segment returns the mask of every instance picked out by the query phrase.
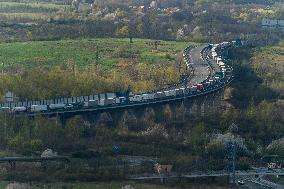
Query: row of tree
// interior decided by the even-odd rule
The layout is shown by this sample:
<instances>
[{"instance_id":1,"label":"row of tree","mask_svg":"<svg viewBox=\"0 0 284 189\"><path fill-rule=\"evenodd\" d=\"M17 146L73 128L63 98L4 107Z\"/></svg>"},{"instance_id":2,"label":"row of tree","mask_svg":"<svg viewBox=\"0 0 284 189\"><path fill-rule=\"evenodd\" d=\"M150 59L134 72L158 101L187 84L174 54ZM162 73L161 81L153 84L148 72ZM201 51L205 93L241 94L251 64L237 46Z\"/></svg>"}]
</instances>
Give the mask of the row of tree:
<instances>
[{"instance_id":1,"label":"row of tree","mask_svg":"<svg viewBox=\"0 0 284 189\"><path fill-rule=\"evenodd\" d=\"M125 70L119 69L110 71L106 71L100 67L100 64L86 70L79 70L63 66L59 67L55 67L48 70L46 69L38 68L24 71L16 75L5 74L0 76L0 81L1 85L0 90L3 96L6 91L13 91L21 100L30 99L50 99L60 97L66 97L86 95L96 94L108 92L122 92L131 91L137 93L150 91L161 88L174 83L178 83L180 78L180 74L178 69L175 66L162 64L149 65L143 64L131 64L131 60L125 59L127 67L123 67Z\"/></svg>"}]
</instances>

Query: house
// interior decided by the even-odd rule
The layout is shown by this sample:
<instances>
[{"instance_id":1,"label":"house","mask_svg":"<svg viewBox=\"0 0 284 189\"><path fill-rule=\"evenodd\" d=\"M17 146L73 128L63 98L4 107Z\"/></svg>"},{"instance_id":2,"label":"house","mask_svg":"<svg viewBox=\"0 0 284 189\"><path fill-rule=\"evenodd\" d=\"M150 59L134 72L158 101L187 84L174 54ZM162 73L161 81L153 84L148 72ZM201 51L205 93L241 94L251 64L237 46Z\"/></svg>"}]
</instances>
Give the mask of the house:
<instances>
[{"instance_id":1,"label":"house","mask_svg":"<svg viewBox=\"0 0 284 189\"><path fill-rule=\"evenodd\" d=\"M154 166L155 171L159 174L167 174L171 173L173 166L174 165L163 165L156 163Z\"/></svg>"},{"instance_id":2,"label":"house","mask_svg":"<svg viewBox=\"0 0 284 189\"><path fill-rule=\"evenodd\" d=\"M279 20L267 19L263 19L262 22L262 27L265 28L278 28L284 31L284 20Z\"/></svg>"}]
</instances>

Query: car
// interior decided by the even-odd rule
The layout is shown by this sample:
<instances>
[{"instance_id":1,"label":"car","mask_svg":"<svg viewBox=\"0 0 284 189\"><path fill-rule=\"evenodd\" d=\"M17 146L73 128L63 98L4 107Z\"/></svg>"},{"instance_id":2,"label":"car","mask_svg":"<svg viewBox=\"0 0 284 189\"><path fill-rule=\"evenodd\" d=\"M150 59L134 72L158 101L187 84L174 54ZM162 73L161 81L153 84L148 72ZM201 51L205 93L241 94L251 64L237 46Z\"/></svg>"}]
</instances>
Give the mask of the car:
<instances>
[{"instance_id":1,"label":"car","mask_svg":"<svg viewBox=\"0 0 284 189\"><path fill-rule=\"evenodd\" d=\"M70 103L65 105L65 109L73 109L74 107L74 105Z\"/></svg>"},{"instance_id":2,"label":"car","mask_svg":"<svg viewBox=\"0 0 284 189\"><path fill-rule=\"evenodd\" d=\"M242 180L238 180L238 184L240 185L244 185L244 181Z\"/></svg>"}]
</instances>

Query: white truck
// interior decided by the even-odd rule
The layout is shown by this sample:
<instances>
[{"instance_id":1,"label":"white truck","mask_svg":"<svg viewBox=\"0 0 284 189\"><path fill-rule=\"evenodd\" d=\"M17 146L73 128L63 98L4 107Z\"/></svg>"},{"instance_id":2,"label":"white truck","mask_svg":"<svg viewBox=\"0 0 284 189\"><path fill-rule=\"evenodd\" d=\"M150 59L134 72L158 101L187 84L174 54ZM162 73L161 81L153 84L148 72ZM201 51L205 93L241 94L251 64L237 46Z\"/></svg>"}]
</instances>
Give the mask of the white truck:
<instances>
[{"instance_id":1,"label":"white truck","mask_svg":"<svg viewBox=\"0 0 284 189\"><path fill-rule=\"evenodd\" d=\"M50 104L49 107L50 110L52 110L65 109L66 107L66 105L64 104Z\"/></svg>"},{"instance_id":2,"label":"white truck","mask_svg":"<svg viewBox=\"0 0 284 189\"><path fill-rule=\"evenodd\" d=\"M48 106L46 105L32 105L31 108L31 112L40 112L47 111L48 110Z\"/></svg>"},{"instance_id":3,"label":"white truck","mask_svg":"<svg viewBox=\"0 0 284 189\"><path fill-rule=\"evenodd\" d=\"M16 107L12 108L12 112L23 112L27 111L27 107L23 106L21 107Z\"/></svg>"}]
</instances>

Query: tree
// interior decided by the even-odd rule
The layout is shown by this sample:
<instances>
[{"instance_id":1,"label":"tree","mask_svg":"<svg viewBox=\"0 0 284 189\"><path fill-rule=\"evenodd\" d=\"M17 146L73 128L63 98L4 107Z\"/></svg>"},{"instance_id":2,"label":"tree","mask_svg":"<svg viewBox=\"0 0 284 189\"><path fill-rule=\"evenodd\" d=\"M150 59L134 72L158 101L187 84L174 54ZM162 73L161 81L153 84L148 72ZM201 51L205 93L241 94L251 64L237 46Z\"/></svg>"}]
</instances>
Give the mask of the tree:
<instances>
[{"instance_id":1,"label":"tree","mask_svg":"<svg viewBox=\"0 0 284 189\"><path fill-rule=\"evenodd\" d=\"M81 117L79 115L68 120L65 127L65 136L71 141L75 141L79 139L83 135L86 128L84 123Z\"/></svg>"},{"instance_id":2,"label":"tree","mask_svg":"<svg viewBox=\"0 0 284 189\"><path fill-rule=\"evenodd\" d=\"M267 147L267 151L271 154L275 154L277 155L284 156L284 138L280 138L280 139L275 140L270 143Z\"/></svg>"},{"instance_id":3,"label":"tree","mask_svg":"<svg viewBox=\"0 0 284 189\"><path fill-rule=\"evenodd\" d=\"M199 153L204 151L206 143L206 133L205 126L202 122L194 127L193 128L190 133L190 145L192 146L193 150L196 154L200 154Z\"/></svg>"},{"instance_id":4,"label":"tree","mask_svg":"<svg viewBox=\"0 0 284 189\"><path fill-rule=\"evenodd\" d=\"M117 35L121 37L128 37L129 35L129 30L128 26L124 26L117 31Z\"/></svg>"},{"instance_id":5,"label":"tree","mask_svg":"<svg viewBox=\"0 0 284 189\"><path fill-rule=\"evenodd\" d=\"M216 150L221 151L219 152L224 151L232 144L236 145L236 147L237 153L241 154L245 154L248 153L248 150L244 142L244 139L239 136L236 136L230 133L226 133L224 134L218 134L213 137L208 145L208 148L206 149L214 149L216 146ZM211 150L212 153L215 154L214 151L215 150Z\"/></svg>"},{"instance_id":6,"label":"tree","mask_svg":"<svg viewBox=\"0 0 284 189\"><path fill-rule=\"evenodd\" d=\"M33 124L33 138L41 141L43 146L47 148L54 148L64 141L64 137L62 137L63 133L62 132L62 127L61 127L55 123L58 121L52 120L47 121L45 118L41 117L37 117L29 124Z\"/></svg>"},{"instance_id":7,"label":"tree","mask_svg":"<svg viewBox=\"0 0 284 189\"><path fill-rule=\"evenodd\" d=\"M26 35L29 41L32 41L33 39L33 35L31 31L28 31Z\"/></svg>"},{"instance_id":8,"label":"tree","mask_svg":"<svg viewBox=\"0 0 284 189\"><path fill-rule=\"evenodd\" d=\"M170 122L172 118L173 114L172 116L172 111L170 105L168 104L167 103L164 107L163 114L164 119L165 117L165 122L167 125L171 123Z\"/></svg>"}]
</instances>

